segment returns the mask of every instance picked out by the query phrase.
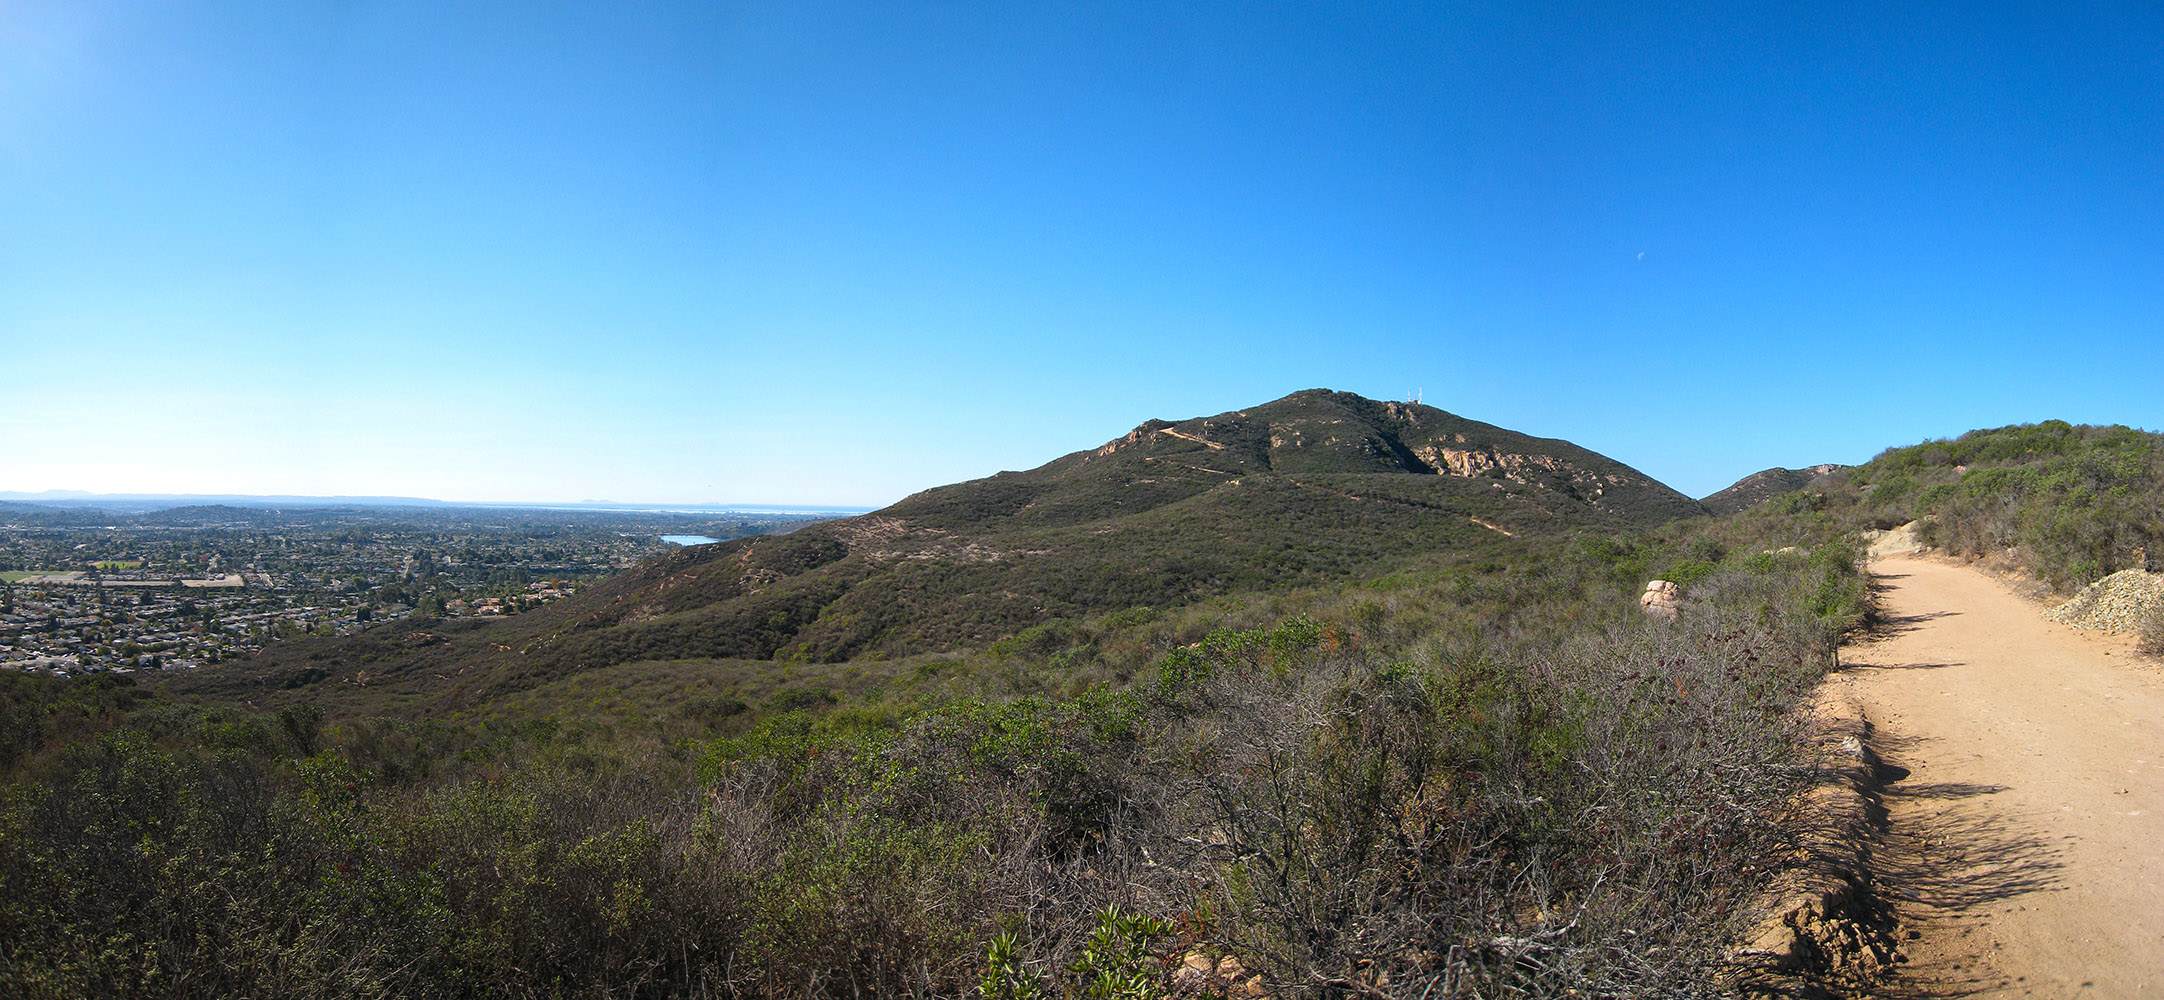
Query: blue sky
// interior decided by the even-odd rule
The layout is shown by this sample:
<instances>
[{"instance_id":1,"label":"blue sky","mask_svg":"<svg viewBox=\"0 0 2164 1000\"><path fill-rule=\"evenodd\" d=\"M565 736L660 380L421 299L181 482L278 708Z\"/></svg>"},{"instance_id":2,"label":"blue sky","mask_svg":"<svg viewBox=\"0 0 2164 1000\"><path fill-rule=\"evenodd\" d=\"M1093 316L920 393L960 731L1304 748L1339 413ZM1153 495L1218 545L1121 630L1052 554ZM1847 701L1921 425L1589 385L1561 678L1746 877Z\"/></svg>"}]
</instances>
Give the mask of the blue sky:
<instances>
[{"instance_id":1,"label":"blue sky","mask_svg":"<svg viewBox=\"0 0 2164 1000\"><path fill-rule=\"evenodd\" d=\"M2040 418L2164 428L2164 11L2153 5L1247 5L108 3L0 1L0 489L418 495L454 499L871 504L1093 446L1148 418L1206 415L1317 386L1402 398L1600 450L1697 496L1768 465L1862 461L1886 446Z\"/></svg>"}]
</instances>

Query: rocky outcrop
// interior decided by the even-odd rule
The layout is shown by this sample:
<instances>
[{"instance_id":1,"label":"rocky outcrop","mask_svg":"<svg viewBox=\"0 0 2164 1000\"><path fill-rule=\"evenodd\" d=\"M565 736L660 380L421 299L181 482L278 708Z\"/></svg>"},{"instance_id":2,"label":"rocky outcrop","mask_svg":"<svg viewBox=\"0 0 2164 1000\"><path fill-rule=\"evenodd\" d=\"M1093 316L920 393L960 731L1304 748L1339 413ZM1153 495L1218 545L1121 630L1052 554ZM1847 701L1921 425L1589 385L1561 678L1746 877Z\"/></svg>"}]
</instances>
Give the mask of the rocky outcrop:
<instances>
[{"instance_id":1,"label":"rocky outcrop","mask_svg":"<svg viewBox=\"0 0 2164 1000\"><path fill-rule=\"evenodd\" d=\"M1536 468L1547 472L1571 475L1582 471L1563 459L1550 455L1511 454L1468 448L1455 448L1432 444L1410 449L1411 453L1439 473L1469 478L1494 473L1508 475L1515 470ZM1585 473L1592 480L1602 479L1597 474ZM1616 477L1608 476L1607 481L1616 481Z\"/></svg>"},{"instance_id":2,"label":"rocky outcrop","mask_svg":"<svg viewBox=\"0 0 2164 1000\"><path fill-rule=\"evenodd\" d=\"M1677 617L1681 592L1679 585L1669 581L1657 579L1649 582L1640 596L1641 607L1648 614L1658 618L1671 619Z\"/></svg>"}]
</instances>

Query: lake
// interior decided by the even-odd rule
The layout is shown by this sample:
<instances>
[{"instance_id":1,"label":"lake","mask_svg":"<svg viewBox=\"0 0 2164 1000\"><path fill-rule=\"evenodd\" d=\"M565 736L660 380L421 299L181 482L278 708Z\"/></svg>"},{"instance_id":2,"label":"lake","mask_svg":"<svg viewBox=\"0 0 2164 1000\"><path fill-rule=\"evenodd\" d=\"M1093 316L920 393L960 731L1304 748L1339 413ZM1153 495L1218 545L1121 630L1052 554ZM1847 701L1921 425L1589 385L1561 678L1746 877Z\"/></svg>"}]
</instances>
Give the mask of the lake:
<instances>
[{"instance_id":1,"label":"lake","mask_svg":"<svg viewBox=\"0 0 2164 1000\"><path fill-rule=\"evenodd\" d=\"M663 541L685 546L719 543L721 539L698 535L669 534L659 536Z\"/></svg>"}]
</instances>

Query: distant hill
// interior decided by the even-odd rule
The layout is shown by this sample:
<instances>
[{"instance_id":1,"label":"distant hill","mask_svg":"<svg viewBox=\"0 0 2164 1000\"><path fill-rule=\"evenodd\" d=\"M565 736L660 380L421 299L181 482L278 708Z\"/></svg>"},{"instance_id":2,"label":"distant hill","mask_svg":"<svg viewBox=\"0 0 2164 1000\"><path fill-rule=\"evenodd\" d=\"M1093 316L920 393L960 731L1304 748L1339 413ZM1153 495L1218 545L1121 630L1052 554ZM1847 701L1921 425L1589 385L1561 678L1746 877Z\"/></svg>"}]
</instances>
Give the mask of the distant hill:
<instances>
[{"instance_id":1,"label":"distant hill","mask_svg":"<svg viewBox=\"0 0 2164 1000\"><path fill-rule=\"evenodd\" d=\"M1747 476L1729 487L1702 499L1700 504L1716 515L1733 514L1757 505L1778 495L1808 489L1822 489L1832 481L1831 477L1853 467L1837 464L1824 464L1797 469L1772 468Z\"/></svg>"},{"instance_id":2,"label":"distant hill","mask_svg":"<svg viewBox=\"0 0 2164 1000\"><path fill-rule=\"evenodd\" d=\"M335 643L284 643L234 671L233 681L280 686L328 680L363 659L379 683L441 674L468 704L487 688L520 687L585 669L645 660L708 658L839 660L864 655L901 655L983 644L1048 620L1143 606L1169 608L1214 595L1362 578L1427 553L1477 550L1515 536L1636 528L1707 514L1702 505L1619 462L1561 440L1536 438L1421 405L1371 400L1347 393L1311 389L1253 408L1180 421L1150 420L1118 439L1032 469L931 489L868 515L811 525L793 533L693 547L652 559L573 599L482 628L461 624L421 637L390 631Z\"/></svg>"},{"instance_id":3,"label":"distant hill","mask_svg":"<svg viewBox=\"0 0 2164 1000\"><path fill-rule=\"evenodd\" d=\"M224 495L192 494L104 494L58 490L33 493L0 490L0 513L27 510L47 512L76 511L82 516L131 515L177 509L230 509L280 511L317 510L367 510L488 509L602 513L793 514L826 516L862 513L870 508L856 506L691 503L663 504L589 500L556 503L528 501L477 502L389 496Z\"/></svg>"},{"instance_id":4,"label":"distant hill","mask_svg":"<svg viewBox=\"0 0 2164 1000\"><path fill-rule=\"evenodd\" d=\"M454 506L443 501L409 497L171 494L105 494L56 490L36 493L0 491L0 503L22 503L57 508L89 508L120 513L141 513L183 507L289 508L298 507L401 507L408 508Z\"/></svg>"},{"instance_id":5,"label":"distant hill","mask_svg":"<svg viewBox=\"0 0 2164 1000\"><path fill-rule=\"evenodd\" d=\"M103 509L80 507L65 507L0 500L0 524L7 524L46 527L65 527L110 524L116 515Z\"/></svg>"}]
</instances>

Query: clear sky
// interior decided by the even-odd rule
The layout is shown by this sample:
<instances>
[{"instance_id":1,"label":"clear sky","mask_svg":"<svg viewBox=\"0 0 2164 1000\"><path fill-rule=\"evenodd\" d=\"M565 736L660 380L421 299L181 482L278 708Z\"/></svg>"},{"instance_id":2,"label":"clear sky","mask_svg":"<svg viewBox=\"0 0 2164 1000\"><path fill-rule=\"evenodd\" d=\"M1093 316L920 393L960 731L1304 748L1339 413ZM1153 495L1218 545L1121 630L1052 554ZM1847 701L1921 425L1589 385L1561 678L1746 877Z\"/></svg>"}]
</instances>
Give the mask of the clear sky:
<instances>
[{"instance_id":1,"label":"clear sky","mask_svg":"<svg viewBox=\"0 0 2164 1000\"><path fill-rule=\"evenodd\" d=\"M1885 446L2046 418L2164 428L2164 9L2154 4L1238 4L737 4L199 3L0 0L0 490L390 494L457 499L880 504L932 485L1033 465L1117 436L1145 418L1212 414L1318 386L1432 403L1465 416L1593 447L1697 496L1766 466L1863 461Z\"/></svg>"}]
</instances>

